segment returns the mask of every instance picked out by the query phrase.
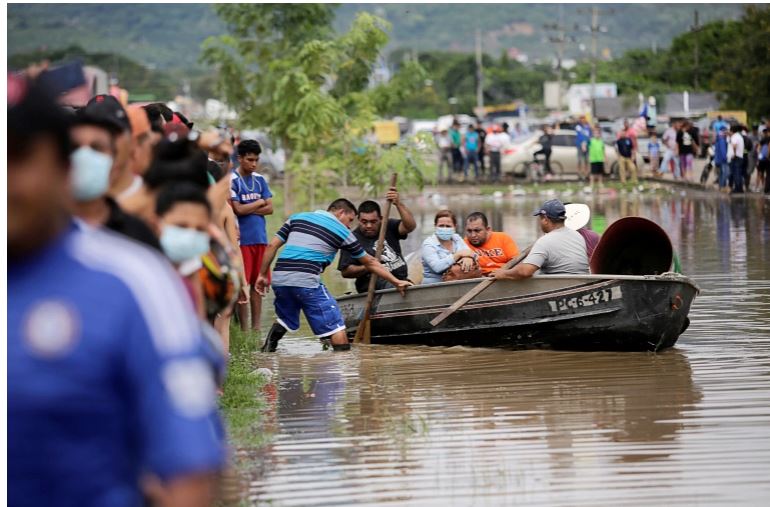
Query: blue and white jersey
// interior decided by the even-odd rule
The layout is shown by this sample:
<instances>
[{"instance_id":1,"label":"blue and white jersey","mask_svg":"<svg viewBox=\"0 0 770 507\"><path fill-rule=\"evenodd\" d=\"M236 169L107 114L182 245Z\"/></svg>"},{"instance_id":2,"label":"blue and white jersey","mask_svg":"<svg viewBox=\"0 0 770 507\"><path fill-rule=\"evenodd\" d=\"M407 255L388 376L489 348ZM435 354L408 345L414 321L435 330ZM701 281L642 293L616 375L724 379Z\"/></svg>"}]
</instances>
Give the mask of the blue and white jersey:
<instances>
[{"instance_id":1,"label":"blue and white jersey","mask_svg":"<svg viewBox=\"0 0 770 507\"><path fill-rule=\"evenodd\" d=\"M288 286L312 288L318 287L321 282L320 275L323 271L334 259L338 250L343 249L350 253L354 259L364 257L365 252L354 234L331 213L321 210L313 212L305 212L292 215L284 224L276 234L285 244L278 257L272 276L272 284L276 286Z\"/></svg>"},{"instance_id":2,"label":"blue and white jersey","mask_svg":"<svg viewBox=\"0 0 770 507\"><path fill-rule=\"evenodd\" d=\"M149 472L166 479L184 474L221 469L225 461L222 425L217 413L213 367L205 358L201 326L179 277L165 258L141 245L106 231L73 225L43 250L8 266L8 500L10 505L83 505L134 506L142 503L138 484L140 473Z\"/></svg>"},{"instance_id":3,"label":"blue and white jersey","mask_svg":"<svg viewBox=\"0 0 770 507\"><path fill-rule=\"evenodd\" d=\"M272 198L273 195L265 178L256 172L244 178L240 176L237 169L231 172L230 199L247 205L259 200ZM247 215L236 215L240 233L240 246L268 244L265 218L261 215L251 214Z\"/></svg>"},{"instance_id":4,"label":"blue and white jersey","mask_svg":"<svg viewBox=\"0 0 770 507\"><path fill-rule=\"evenodd\" d=\"M587 145L590 140L591 136L591 131L590 127L579 123L575 126L576 138L576 147L581 148L582 144L586 142L586 151L587 149Z\"/></svg>"}]
</instances>

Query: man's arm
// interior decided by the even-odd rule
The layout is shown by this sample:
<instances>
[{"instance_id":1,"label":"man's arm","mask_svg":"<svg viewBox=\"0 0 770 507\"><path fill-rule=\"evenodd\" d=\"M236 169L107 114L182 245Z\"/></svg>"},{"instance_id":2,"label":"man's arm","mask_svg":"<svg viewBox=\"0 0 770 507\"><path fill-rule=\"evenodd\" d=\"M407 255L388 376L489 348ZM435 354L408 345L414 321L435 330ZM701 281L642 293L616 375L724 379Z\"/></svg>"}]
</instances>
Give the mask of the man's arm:
<instances>
[{"instance_id":1,"label":"man's arm","mask_svg":"<svg viewBox=\"0 0 770 507\"><path fill-rule=\"evenodd\" d=\"M255 214L265 216L265 215L269 215L273 213L273 207L272 198L268 198L266 199L265 200L265 204L256 211Z\"/></svg>"},{"instance_id":2,"label":"man's arm","mask_svg":"<svg viewBox=\"0 0 770 507\"><path fill-rule=\"evenodd\" d=\"M263 215L272 214L273 211L272 206L272 199L260 199L252 203L244 204L232 198L231 202L236 215L242 216L254 214Z\"/></svg>"},{"instance_id":3,"label":"man's arm","mask_svg":"<svg viewBox=\"0 0 770 507\"><path fill-rule=\"evenodd\" d=\"M264 293L267 289L269 284L267 276L268 272L278 250L283 246L284 242L280 237L276 236L272 238L265 251L256 287L257 292Z\"/></svg>"},{"instance_id":4,"label":"man's arm","mask_svg":"<svg viewBox=\"0 0 770 507\"><path fill-rule=\"evenodd\" d=\"M411 212L400 199L399 193L395 187L391 187L386 195L386 199L390 200L397 209L401 218L401 221L399 225L398 230L400 236L405 236L416 229L416 222ZM387 227L387 223L383 225Z\"/></svg>"},{"instance_id":5,"label":"man's arm","mask_svg":"<svg viewBox=\"0 0 770 507\"><path fill-rule=\"evenodd\" d=\"M523 262L510 269L500 269L492 272L491 276L497 279L502 279L519 280L532 277L541 267Z\"/></svg>"},{"instance_id":6,"label":"man's arm","mask_svg":"<svg viewBox=\"0 0 770 507\"><path fill-rule=\"evenodd\" d=\"M358 259L368 271L387 281L397 288L402 295L404 295L406 287L411 286L412 283L404 280L400 280L393 275L379 262L372 256L366 254L359 259Z\"/></svg>"},{"instance_id":7,"label":"man's arm","mask_svg":"<svg viewBox=\"0 0 770 507\"><path fill-rule=\"evenodd\" d=\"M369 271L366 267L362 265L354 265L352 264L347 266L341 270L341 274L343 278L348 278L353 279L358 278L365 275Z\"/></svg>"}]
</instances>

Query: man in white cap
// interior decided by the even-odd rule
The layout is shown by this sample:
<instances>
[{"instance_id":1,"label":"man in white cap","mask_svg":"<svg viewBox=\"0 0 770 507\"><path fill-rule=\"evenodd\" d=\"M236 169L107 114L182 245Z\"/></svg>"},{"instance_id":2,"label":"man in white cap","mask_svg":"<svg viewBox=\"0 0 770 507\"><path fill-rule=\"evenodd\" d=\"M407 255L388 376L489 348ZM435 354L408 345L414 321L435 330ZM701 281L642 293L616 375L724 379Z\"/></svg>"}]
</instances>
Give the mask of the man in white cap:
<instances>
[{"instance_id":1,"label":"man in white cap","mask_svg":"<svg viewBox=\"0 0 770 507\"><path fill-rule=\"evenodd\" d=\"M491 276L500 279L507 279L518 280L532 277L539 269L542 274L589 274L589 265L585 241L579 233L565 226L566 212L564 204L556 198L545 202L534 214L539 220L541 229L545 234L534 243L528 255L522 262L510 269L501 269L493 272Z\"/></svg>"}]
</instances>

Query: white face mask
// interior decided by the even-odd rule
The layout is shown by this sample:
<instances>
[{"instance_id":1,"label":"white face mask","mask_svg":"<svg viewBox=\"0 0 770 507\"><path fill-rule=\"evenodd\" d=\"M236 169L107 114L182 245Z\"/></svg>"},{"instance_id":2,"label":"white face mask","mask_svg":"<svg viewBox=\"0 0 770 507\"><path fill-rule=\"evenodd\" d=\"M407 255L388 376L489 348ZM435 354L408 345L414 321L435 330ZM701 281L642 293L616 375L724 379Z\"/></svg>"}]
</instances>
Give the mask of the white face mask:
<instances>
[{"instance_id":1,"label":"white face mask","mask_svg":"<svg viewBox=\"0 0 770 507\"><path fill-rule=\"evenodd\" d=\"M86 145L74 151L70 157L72 166L71 181L75 199L82 202L96 199L106 194L109 186L109 178L113 160L110 156L94 150Z\"/></svg>"},{"instance_id":2,"label":"white face mask","mask_svg":"<svg viewBox=\"0 0 770 507\"><path fill-rule=\"evenodd\" d=\"M160 237L160 243L163 250L167 257L174 263L179 264L185 261L199 257L206 253L209 249L210 245L210 238L208 234L204 232L192 229L170 225L164 225Z\"/></svg>"},{"instance_id":3,"label":"white face mask","mask_svg":"<svg viewBox=\"0 0 770 507\"><path fill-rule=\"evenodd\" d=\"M448 240L452 239L452 238L455 233L455 228L453 227L438 226L435 230L436 236L441 240Z\"/></svg>"}]
</instances>

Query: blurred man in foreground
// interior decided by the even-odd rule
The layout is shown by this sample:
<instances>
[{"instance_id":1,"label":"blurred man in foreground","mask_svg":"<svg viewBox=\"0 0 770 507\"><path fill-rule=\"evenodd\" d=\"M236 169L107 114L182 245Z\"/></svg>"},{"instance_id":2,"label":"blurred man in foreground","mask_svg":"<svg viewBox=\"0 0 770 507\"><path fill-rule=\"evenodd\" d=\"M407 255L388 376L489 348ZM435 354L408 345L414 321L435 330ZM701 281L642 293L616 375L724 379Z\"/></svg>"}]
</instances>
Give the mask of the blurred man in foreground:
<instances>
[{"instance_id":1,"label":"blurred man in foreground","mask_svg":"<svg viewBox=\"0 0 770 507\"><path fill-rule=\"evenodd\" d=\"M158 491L165 506L202 506L212 504L216 474L225 464L221 425L216 410L214 372L203 356L201 329L179 279L165 259L151 250L112 233L78 224L70 215L71 204L69 123L49 94L24 80L8 77L8 293L13 295L8 302L8 504L13 506L74 505L131 506L142 504L140 478L145 474L157 477L162 485Z\"/></svg>"}]
</instances>

